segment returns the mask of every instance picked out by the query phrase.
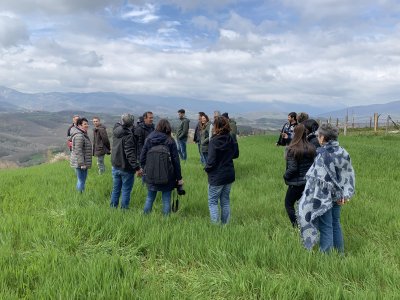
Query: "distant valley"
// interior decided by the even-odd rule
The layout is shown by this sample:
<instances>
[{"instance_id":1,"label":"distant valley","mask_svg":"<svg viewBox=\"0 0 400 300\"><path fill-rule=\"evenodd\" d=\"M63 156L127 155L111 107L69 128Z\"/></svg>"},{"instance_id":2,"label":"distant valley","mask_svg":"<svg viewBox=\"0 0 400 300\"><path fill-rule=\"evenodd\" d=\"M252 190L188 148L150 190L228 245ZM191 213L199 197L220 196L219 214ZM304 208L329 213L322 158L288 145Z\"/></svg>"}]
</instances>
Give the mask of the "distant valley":
<instances>
[{"instance_id":1,"label":"distant valley","mask_svg":"<svg viewBox=\"0 0 400 300\"><path fill-rule=\"evenodd\" d=\"M111 132L112 127L119 119L120 114L124 112L133 113L136 117L149 110L154 112L157 118L167 117L173 125L177 117L177 110L184 107L187 111L187 116L192 120L191 127L195 128L197 112L203 111L211 116L215 110L226 112L237 121L240 133L245 134L272 132L277 133L286 119L288 112L292 111L309 113L311 117L322 120L339 118L342 123L345 115L349 113L349 122L355 121L359 126L367 126L374 112L381 114L381 120L390 114L397 123L400 118L400 101L364 106L357 106L345 108L341 106L320 108L315 106L289 103L275 101L270 103L248 102L229 103L218 101L201 100L188 98L180 98L98 92L99 93L40 93L28 94L4 87L0 87L0 167L2 162L11 162L20 166L25 166L40 163L46 160L51 153L65 151L66 131L71 121L71 116L77 113L91 119L95 115L99 115L104 123Z\"/></svg>"}]
</instances>

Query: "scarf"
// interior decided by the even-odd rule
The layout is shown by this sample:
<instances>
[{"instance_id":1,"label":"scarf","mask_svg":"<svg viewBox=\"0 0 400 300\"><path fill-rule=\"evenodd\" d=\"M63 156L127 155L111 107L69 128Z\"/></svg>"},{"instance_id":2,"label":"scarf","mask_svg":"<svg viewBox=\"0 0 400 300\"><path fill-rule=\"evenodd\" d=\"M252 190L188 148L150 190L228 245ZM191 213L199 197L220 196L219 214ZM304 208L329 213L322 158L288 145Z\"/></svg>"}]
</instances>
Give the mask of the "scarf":
<instances>
[{"instance_id":1,"label":"scarf","mask_svg":"<svg viewBox=\"0 0 400 300\"><path fill-rule=\"evenodd\" d=\"M352 166L350 157L346 150L339 146L338 141L330 141L317 150L318 155L306 175L306 186L299 202L298 217L302 241L305 247L310 250L318 241L318 233L316 224L317 217L321 216L333 207L333 203L341 199L349 199L354 195L355 187L355 174Z\"/></svg>"}]
</instances>

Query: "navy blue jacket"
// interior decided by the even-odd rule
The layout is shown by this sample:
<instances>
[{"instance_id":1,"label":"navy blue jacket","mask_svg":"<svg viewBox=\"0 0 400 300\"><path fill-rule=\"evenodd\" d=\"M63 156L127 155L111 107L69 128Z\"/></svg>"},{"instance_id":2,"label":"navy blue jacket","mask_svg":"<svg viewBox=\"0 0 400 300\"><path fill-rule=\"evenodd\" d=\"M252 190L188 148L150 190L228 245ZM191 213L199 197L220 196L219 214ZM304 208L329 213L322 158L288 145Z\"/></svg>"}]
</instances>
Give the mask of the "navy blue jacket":
<instances>
[{"instance_id":1,"label":"navy blue jacket","mask_svg":"<svg viewBox=\"0 0 400 300\"><path fill-rule=\"evenodd\" d=\"M238 158L239 156L239 151L238 144L233 140L232 136L228 133L223 135L214 135L209 142L207 163L204 169L208 174L208 183L214 186L225 185L231 183L235 181L235 173L233 159Z\"/></svg>"},{"instance_id":2,"label":"navy blue jacket","mask_svg":"<svg viewBox=\"0 0 400 300\"><path fill-rule=\"evenodd\" d=\"M140 159L140 163L143 169L145 169L146 162L147 156L147 152L154 146L164 144L168 146L170 152L172 164L174 169L175 178L172 178L168 184L164 185L152 185L148 184L148 189L151 191L170 191L174 189L177 181L182 179L180 162L176 144L173 138L168 136L164 133L156 131L149 134L145 141L141 154Z\"/></svg>"}]
</instances>

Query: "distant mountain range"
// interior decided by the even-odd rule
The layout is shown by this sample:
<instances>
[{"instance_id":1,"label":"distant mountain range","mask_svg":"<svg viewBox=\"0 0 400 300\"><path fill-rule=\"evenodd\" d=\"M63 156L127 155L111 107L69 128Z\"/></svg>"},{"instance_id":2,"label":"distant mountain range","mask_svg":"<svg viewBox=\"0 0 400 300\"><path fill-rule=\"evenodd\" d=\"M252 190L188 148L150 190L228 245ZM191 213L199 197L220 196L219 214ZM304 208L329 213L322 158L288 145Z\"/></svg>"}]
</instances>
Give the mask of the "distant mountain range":
<instances>
[{"instance_id":1,"label":"distant mountain range","mask_svg":"<svg viewBox=\"0 0 400 300\"><path fill-rule=\"evenodd\" d=\"M128 111L138 115L149 110L160 116L175 116L178 109L185 108L189 117L195 118L198 111L204 111L209 114L216 110L223 112L227 111L231 115L237 118L241 117L252 121L271 119L269 120L286 119L287 113L291 111L304 111L316 118L344 118L348 110L349 117L354 115L360 120L368 120L373 113L390 114L394 118L400 118L400 101L362 106L345 107L341 106L327 106L323 108L316 106L275 101L271 102L243 102L229 103L218 101L203 100L188 98L153 96L102 92L86 93L65 93L57 92L28 94L4 87L0 87L0 112L46 111L50 112L67 111L87 111L99 113L118 114Z\"/></svg>"},{"instance_id":2,"label":"distant mountain range","mask_svg":"<svg viewBox=\"0 0 400 300\"><path fill-rule=\"evenodd\" d=\"M313 115L320 113L322 108L310 105L281 102L275 101L267 103L255 102L240 102L232 103L177 97L169 97L112 93L103 92L85 93L62 93L58 92L29 94L20 92L4 87L0 87L0 111L44 111L55 112L69 110L80 110L96 112L102 112L118 114L128 111L138 114L145 111L150 110L161 116L172 115L176 116L177 109L185 108L190 115L195 116L200 110L210 114L215 110L226 111L235 116L251 116L256 112L256 118L266 117L279 118L286 117L288 112L293 111L306 111ZM344 107L336 106L329 109L339 109ZM14 106L6 107L7 104Z\"/></svg>"}]
</instances>

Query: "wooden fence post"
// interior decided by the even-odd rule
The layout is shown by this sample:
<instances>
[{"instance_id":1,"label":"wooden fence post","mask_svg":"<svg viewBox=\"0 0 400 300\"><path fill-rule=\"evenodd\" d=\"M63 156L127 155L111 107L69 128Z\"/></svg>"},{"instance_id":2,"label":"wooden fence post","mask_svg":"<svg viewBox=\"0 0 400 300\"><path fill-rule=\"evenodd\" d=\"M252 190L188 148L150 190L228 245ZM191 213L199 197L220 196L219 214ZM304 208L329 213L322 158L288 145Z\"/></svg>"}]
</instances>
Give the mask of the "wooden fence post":
<instances>
[{"instance_id":1,"label":"wooden fence post","mask_svg":"<svg viewBox=\"0 0 400 300\"><path fill-rule=\"evenodd\" d=\"M378 113L374 113L374 132L377 132L378 128L378 120L379 116Z\"/></svg>"}]
</instances>

